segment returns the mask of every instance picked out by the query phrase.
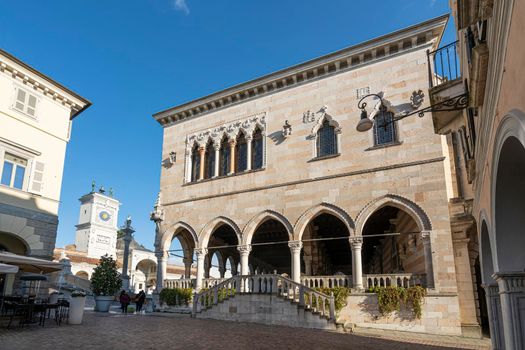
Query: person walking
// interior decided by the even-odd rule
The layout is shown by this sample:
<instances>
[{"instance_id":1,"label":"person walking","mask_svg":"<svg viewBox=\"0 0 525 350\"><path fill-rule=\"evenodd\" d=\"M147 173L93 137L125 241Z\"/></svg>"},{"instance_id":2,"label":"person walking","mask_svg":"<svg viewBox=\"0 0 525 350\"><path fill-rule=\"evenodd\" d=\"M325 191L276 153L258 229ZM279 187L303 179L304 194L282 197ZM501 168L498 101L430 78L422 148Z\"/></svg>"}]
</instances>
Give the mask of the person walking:
<instances>
[{"instance_id":1,"label":"person walking","mask_svg":"<svg viewBox=\"0 0 525 350\"><path fill-rule=\"evenodd\" d=\"M127 313L128 306L130 303L131 298L130 297L126 292L125 290L122 290L120 294L120 296L119 300L121 304L121 307L122 313Z\"/></svg>"},{"instance_id":2,"label":"person walking","mask_svg":"<svg viewBox=\"0 0 525 350\"><path fill-rule=\"evenodd\" d=\"M146 295L144 291L142 290L140 290L140 291L136 297L135 299L136 305L136 309L137 313L140 313L145 300Z\"/></svg>"}]
</instances>

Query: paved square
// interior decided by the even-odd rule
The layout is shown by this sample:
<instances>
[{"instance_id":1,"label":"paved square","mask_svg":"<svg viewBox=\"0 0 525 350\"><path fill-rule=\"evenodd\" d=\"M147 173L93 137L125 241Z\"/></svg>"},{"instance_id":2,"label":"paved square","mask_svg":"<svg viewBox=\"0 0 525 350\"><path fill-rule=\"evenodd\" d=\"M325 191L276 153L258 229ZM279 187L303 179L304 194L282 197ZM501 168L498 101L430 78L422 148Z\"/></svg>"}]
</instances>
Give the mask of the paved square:
<instances>
[{"instance_id":1,"label":"paved square","mask_svg":"<svg viewBox=\"0 0 525 350\"><path fill-rule=\"evenodd\" d=\"M0 349L5 350L31 349L36 350L72 348L76 350L83 349L191 349L315 349L387 349L391 350L400 349L426 350L431 349L451 349L440 345L449 345L454 343L439 344L431 341L425 341L426 345L347 334L334 333L316 330L285 327L275 327L263 325L199 319L193 319L186 315L169 315L158 314L145 316L139 315L101 314L86 311L83 325L63 325L59 327L50 322L46 327L32 326L21 329L8 330L0 327Z\"/></svg>"}]
</instances>

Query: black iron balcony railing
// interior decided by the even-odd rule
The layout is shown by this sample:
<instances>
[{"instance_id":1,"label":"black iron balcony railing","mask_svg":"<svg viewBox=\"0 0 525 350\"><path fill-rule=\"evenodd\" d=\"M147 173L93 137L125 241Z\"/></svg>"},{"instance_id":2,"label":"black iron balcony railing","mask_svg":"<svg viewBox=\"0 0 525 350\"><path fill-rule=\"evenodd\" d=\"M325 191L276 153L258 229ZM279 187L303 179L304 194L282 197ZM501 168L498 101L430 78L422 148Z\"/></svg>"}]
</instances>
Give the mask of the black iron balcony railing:
<instances>
[{"instance_id":1,"label":"black iron balcony railing","mask_svg":"<svg viewBox=\"0 0 525 350\"><path fill-rule=\"evenodd\" d=\"M460 77L461 75L459 64L458 47L458 40L434 51L427 51L428 68L429 76L429 87L431 88L442 84L448 81L454 80Z\"/></svg>"}]
</instances>

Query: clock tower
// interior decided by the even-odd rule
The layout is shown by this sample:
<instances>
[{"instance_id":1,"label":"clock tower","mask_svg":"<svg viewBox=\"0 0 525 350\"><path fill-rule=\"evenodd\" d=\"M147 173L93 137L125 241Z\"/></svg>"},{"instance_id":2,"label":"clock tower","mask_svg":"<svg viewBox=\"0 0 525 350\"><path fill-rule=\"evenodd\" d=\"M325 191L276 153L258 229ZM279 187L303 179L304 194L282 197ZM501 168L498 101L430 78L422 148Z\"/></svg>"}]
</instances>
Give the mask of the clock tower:
<instances>
[{"instance_id":1,"label":"clock tower","mask_svg":"<svg viewBox=\"0 0 525 350\"><path fill-rule=\"evenodd\" d=\"M80 209L79 221L76 227L76 236L75 243L77 251L86 252L88 257L97 259L106 254L116 258L116 253L118 214L120 202L111 196L111 190L109 197L102 188L97 192L93 191L81 197L79 200L81 204Z\"/></svg>"}]
</instances>

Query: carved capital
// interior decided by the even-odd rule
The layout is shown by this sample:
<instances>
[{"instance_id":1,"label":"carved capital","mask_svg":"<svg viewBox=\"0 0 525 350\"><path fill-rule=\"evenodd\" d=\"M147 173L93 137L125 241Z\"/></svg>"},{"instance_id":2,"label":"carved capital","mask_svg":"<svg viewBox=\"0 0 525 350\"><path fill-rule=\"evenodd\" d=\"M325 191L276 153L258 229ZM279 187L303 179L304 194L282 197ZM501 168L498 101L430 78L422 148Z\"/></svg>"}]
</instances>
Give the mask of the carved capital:
<instances>
[{"instance_id":1,"label":"carved capital","mask_svg":"<svg viewBox=\"0 0 525 350\"><path fill-rule=\"evenodd\" d=\"M195 248L194 251L197 256L198 259L203 258L205 257L208 252L208 249L206 248Z\"/></svg>"},{"instance_id":2,"label":"carved capital","mask_svg":"<svg viewBox=\"0 0 525 350\"><path fill-rule=\"evenodd\" d=\"M237 247L238 252L239 250L240 255L248 255L250 253L252 248L251 245L241 245Z\"/></svg>"},{"instance_id":3,"label":"carved capital","mask_svg":"<svg viewBox=\"0 0 525 350\"><path fill-rule=\"evenodd\" d=\"M288 245L292 253L296 252L300 252L301 248L302 250L303 245L302 241L290 241L289 240Z\"/></svg>"},{"instance_id":4,"label":"carved capital","mask_svg":"<svg viewBox=\"0 0 525 350\"><path fill-rule=\"evenodd\" d=\"M228 142L230 146L231 147L235 147L235 146L237 142L235 138L231 138L233 139L229 139Z\"/></svg>"},{"instance_id":5,"label":"carved capital","mask_svg":"<svg viewBox=\"0 0 525 350\"><path fill-rule=\"evenodd\" d=\"M350 237L349 240L352 250L354 250L361 249L363 242L363 237L359 236L354 236L356 237Z\"/></svg>"},{"instance_id":6,"label":"carved capital","mask_svg":"<svg viewBox=\"0 0 525 350\"><path fill-rule=\"evenodd\" d=\"M155 255L158 261L159 260L167 260L166 252L162 251L157 251L156 250Z\"/></svg>"},{"instance_id":7,"label":"carved capital","mask_svg":"<svg viewBox=\"0 0 525 350\"><path fill-rule=\"evenodd\" d=\"M420 235L424 245L429 244L430 244L431 240L431 231L421 231Z\"/></svg>"}]
</instances>

